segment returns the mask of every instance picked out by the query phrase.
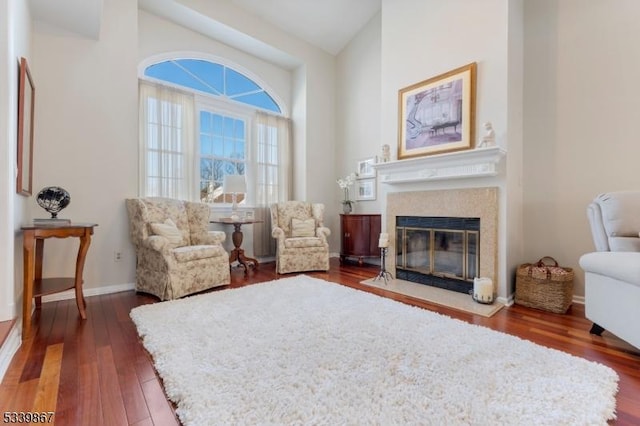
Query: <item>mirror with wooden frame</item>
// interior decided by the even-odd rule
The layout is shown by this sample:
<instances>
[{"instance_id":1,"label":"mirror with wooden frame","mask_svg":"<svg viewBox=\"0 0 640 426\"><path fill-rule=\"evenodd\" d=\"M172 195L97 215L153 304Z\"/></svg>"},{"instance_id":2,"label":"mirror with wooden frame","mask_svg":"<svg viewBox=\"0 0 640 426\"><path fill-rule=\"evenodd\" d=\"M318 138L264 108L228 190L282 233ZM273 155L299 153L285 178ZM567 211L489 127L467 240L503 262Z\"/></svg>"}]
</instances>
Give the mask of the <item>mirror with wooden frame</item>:
<instances>
[{"instance_id":1,"label":"mirror with wooden frame","mask_svg":"<svg viewBox=\"0 0 640 426\"><path fill-rule=\"evenodd\" d=\"M18 167L16 190L18 194L28 196L32 194L33 144L34 136L34 121L35 89L26 58L21 58L19 68L18 115L17 163Z\"/></svg>"}]
</instances>

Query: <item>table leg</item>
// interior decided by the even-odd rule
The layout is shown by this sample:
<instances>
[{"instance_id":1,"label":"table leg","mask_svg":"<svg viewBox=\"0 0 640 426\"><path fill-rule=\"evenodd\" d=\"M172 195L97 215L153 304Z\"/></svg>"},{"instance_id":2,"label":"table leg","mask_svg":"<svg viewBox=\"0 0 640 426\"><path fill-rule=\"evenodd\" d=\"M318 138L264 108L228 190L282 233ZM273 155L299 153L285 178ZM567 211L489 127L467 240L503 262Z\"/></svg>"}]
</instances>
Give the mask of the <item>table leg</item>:
<instances>
[{"instance_id":1,"label":"table leg","mask_svg":"<svg viewBox=\"0 0 640 426\"><path fill-rule=\"evenodd\" d=\"M37 281L42 279L43 262L44 248L44 239L38 239L38 237L35 241L35 272L34 280ZM41 309L41 296L36 296L35 301L36 309Z\"/></svg>"},{"instance_id":2,"label":"table leg","mask_svg":"<svg viewBox=\"0 0 640 426\"><path fill-rule=\"evenodd\" d=\"M86 255L91 242L91 230L86 228L84 233L80 238L80 244L77 258L75 276L75 289L76 301L79 312L82 319L86 319L85 301L84 299L82 285L83 287L83 271Z\"/></svg>"},{"instance_id":3,"label":"table leg","mask_svg":"<svg viewBox=\"0 0 640 426\"><path fill-rule=\"evenodd\" d=\"M22 339L24 340L30 337L31 329L31 307L33 294L34 272L34 232L25 231L23 234L23 289L24 287L23 296L22 329Z\"/></svg>"}]
</instances>

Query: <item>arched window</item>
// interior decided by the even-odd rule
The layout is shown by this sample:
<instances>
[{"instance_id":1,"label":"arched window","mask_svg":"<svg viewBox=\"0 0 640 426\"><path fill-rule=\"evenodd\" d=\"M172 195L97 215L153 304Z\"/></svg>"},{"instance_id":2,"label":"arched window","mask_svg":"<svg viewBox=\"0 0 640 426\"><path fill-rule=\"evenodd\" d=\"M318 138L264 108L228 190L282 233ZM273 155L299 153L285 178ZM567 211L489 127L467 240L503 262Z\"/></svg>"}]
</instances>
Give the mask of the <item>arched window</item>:
<instances>
[{"instance_id":1,"label":"arched window","mask_svg":"<svg viewBox=\"0 0 640 426\"><path fill-rule=\"evenodd\" d=\"M224 65L199 59L176 59L162 62L147 67L144 72L145 76L188 88L211 95L221 97L269 111L280 114L281 109L269 94L260 86L248 77Z\"/></svg>"},{"instance_id":2,"label":"arched window","mask_svg":"<svg viewBox=\"0 0 640 426\"><path fill-rule=\"evenodd\" d=\"M199 200L215 204L231 202L231 195L223 193L222 183L225 175L234 174L244 175L247 182L247 194L238 194L238 204L256 201L255 194L262 194L279 185L277 169L281 166L271 160L276 151L264 149L265 143L273 145L283 132L269 126L269 138L262 137L264 125L254 119L260 112L282 117L282 109L264 87L253 79L227 65L196 58L174 58L152 64L141 70L140 102L141 106L141 194L145 196L165 196ZM266 168L274 178L264 178ZM254 134L258 140L251 140Z\"/></svg>"}]
</instances>

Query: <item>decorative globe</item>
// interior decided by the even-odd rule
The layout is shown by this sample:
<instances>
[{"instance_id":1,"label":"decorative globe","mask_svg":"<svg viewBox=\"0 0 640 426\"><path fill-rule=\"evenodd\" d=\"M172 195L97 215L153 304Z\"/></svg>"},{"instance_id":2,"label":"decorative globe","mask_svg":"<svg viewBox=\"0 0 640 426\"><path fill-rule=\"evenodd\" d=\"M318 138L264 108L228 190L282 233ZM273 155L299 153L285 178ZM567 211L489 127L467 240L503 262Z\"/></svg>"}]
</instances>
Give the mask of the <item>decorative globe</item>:
<instances>
[{"instance_id":1,"label":"decorative globe","mask_svg":"<svg viewBox=\"0 0 640 426\"><path fill-rule=\"evenodd\" d=\"M36 198L38 205L50 213L52 219L56 219L58 211L59 212L70 204L70 194L64 188L53 186L44 188L38 193Z\"/></svg>"}]
</instances>

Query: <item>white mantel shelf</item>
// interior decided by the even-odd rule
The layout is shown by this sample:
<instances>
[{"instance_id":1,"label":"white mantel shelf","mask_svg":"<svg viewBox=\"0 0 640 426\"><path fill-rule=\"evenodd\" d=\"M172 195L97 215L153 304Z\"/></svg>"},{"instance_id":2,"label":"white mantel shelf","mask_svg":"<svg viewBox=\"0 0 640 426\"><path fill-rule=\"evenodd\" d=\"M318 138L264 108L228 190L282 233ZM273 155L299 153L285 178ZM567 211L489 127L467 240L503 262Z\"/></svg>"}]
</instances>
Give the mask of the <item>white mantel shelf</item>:
<instances>
[{"instance_id":1,"label":"white mantel shelf","mask_svg":"<svg viewBox=\"0 0 640 426\"><path fill-rule=\"evenodd\" d=\"M377 170L381 183L388 184L399 184L425 181L455 179L474 177L489 177L498 175L498 165L502 158L506 155L506 151L497 146L492 147L480 148L413 158L383 163L374 164L373 167Z\"/></svg>"}]
</instances>

